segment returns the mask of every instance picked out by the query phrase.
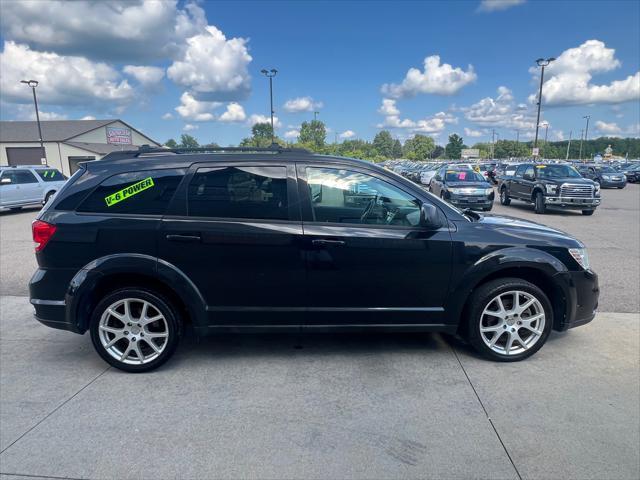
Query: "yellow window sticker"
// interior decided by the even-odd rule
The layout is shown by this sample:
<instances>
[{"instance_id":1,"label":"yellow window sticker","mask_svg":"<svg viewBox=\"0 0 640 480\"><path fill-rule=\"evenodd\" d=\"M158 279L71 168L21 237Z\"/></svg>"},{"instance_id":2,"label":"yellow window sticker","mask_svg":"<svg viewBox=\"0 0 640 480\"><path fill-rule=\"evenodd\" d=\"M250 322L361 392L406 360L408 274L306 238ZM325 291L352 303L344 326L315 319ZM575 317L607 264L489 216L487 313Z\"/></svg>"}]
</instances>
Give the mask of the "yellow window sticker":
<instances>
[{"instance_id":1,"label":"yellow window sticker","mask_svg":"<svg viewBox=\"0 0 640 480\"><path fill-rule=\"evenodd\" d=\"M154 183L152 177L147 178L122 189L121 190L110 195L105 197L105 201L108 207L112 206L141 192L150 188L154 186Z\"/></svg>"},{"instance_id":2,"label":"yellow window sticker","mask_svg":"<svg viewBox=\"0 0 640 480\"><path fill-rule=\"evenodd\" d=\"M541 168L546 168L546 166L544 165L537 165L536 168L543 169Z\"/></svg>"}]
</instances>

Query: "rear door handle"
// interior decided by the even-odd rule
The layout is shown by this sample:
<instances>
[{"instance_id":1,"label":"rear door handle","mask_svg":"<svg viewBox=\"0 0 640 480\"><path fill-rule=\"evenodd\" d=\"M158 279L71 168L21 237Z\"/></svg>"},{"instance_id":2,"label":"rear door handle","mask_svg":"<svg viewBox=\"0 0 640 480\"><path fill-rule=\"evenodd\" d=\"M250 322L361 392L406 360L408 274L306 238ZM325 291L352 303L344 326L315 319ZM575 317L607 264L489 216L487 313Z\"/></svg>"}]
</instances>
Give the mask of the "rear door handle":
<instances>
[{"instance_id":1,"label":"rear door handle","mask_svg":"<svg viewBox=\"0 0 640 480\"><path fill-rule=\"evenodd\" d=\"M165 236L168 241L170 241L188 243L193 243L202 241L200 235L191 235L173 234L169 234Z\"/></svg>"},{"instance_id":2,"label":"rear door handle","mask_svg":"<svg viewBox=\"0 0 640 480\"><path fill-rule=\"evenodd\" d=\"M325 247L332 246L343 246L347 243L346 242L341 240L319 239L313 239L312 241L312 245L315 246Z\"/></svg>"}]
</instances>

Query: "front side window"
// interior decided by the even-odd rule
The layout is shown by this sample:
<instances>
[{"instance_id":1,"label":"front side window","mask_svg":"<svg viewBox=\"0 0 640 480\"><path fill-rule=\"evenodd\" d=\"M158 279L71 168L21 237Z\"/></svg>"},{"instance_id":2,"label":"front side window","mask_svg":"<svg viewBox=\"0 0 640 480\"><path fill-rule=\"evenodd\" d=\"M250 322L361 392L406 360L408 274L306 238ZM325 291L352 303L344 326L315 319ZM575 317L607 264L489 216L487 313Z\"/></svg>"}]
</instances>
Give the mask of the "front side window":
<instances>
[{"instance_id":1,"label":"front side window","mask_svg":"<svg viewBox=\"0 0 640 480\"><path fill-rule=\"evenodd\" d=\"M26 170L5 170L2 174L2 178L8 178L11 180L10 184L22 184L37 183L37 179L35 177L30 171Z\"/></svg>"},{"instance_id":2,"label":"front side window","mask_svg":"<svg viewBox=\"0 0 640 480\"><path fill-rule=\"evenodd\" d=\"M197 170L188 188L188 213L192 216L241 219L288 220L287 174L285 166L230 166L224 167L201 168Z\"/></svg>"},{"instance_id":3,"label":"front side window","mask_svg":"<svg viewBox=\"0 0 640 480\"><path fill-rule=\"evenodd\" d=\"M130 172L115 175L106 179L83 201L78 210L82 212L128 214L138 214L163 215L185 173L185 169L163 169L146 171Z\"/></svg>"},{"instance_id":4,"label":"front side window","mask_svg":"<svg viewBox=\"0 0 640 480\"><path fill-rule=\"evenodd\" d=\"M527 166L525 171L524 174L528 179L530 179L534 177L534 170L533 166Z\"/></svg>"},{"instance_id":5,"label":"front side window","mask_svg":"<svg viewBox=\"0 0 640 480\"><path fill-rule=\"evenodd\" d=\"M55 169L37 169L36 171L39 177L45 182L52 182L63 181L68 178Z\"/></svg>"},{"instance_id":6,"label":"front side window","mask_svg":"<svg viewBox=\"0 0 640 480\"><path fill-rule=\"evenodd\" d=\"M313 221L323 223L347 223L352 224L418 226L420 219L420 201L391 184L378 178L359 172L333 168L308 167L306 171L312 210Z\"/></svg>"},{"instance_id":7,"label":"front side window","mask_svg":"<svg viewBox=\"0 0 640 480\"><path fill-rule=\"evenodd\" d=\"M523 177L525 171L527 167L527 165L519 165L516 170L515 175L517 177Z\"/></svg>"}]
</instances>

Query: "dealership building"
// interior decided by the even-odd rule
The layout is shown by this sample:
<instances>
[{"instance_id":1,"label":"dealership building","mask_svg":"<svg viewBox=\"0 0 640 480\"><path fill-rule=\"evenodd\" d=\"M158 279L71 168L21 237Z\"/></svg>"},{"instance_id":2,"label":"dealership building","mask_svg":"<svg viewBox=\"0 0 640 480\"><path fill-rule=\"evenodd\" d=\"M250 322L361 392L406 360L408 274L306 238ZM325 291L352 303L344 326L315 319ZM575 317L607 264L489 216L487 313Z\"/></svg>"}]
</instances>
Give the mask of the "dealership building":
<instances>
[{"instance_id":1,"label":"dealership building","mask_svg":"<svg viewBox=\"0 0 640 480\"><path fill-rule=\"evenodd\" d=\"M121 120L117 119L106 120L70 120L42 121L41 126L47 166L60 170L64 175L72 175L78 168L78 163L102 158L107 154L115 151L137 149L140 145L160 146L160 144ZM0 166L13 165L38 165L43 163L38 131L37 121L0 121Z\"/></svg>"}]
</instances>

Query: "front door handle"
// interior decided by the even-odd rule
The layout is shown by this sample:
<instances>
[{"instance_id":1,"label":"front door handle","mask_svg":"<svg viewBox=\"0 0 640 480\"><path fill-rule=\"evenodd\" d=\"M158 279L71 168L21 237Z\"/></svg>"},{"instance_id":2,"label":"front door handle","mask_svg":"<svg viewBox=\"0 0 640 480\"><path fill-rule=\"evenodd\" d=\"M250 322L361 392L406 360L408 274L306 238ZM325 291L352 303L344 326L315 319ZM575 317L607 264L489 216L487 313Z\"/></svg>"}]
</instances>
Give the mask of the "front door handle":
<instances>
[{"instance_id":1,"label":"front door handle","mask_svg":"<svg viewBox=\"0 0 640 480\"><path fill-rule=\"evenodd\" d=\"M313 246L325 247L334 246L343 246L347 243L346 242L341 240L319 239L313 239L312 242L311 242Z\"/></svg>"},{"instance_id":2,"label":"front door handle","mask_svg":"<svg viewBox=\"0 0 640 480\"><path fill-rule=\"evenodd\" d=\"M191 235L173 234L169 234L165 236L168 241L170 241L188 243L193 243L202 241L200 235Z\"/></svg>"}]
</instances>

